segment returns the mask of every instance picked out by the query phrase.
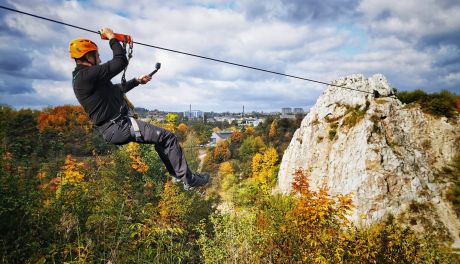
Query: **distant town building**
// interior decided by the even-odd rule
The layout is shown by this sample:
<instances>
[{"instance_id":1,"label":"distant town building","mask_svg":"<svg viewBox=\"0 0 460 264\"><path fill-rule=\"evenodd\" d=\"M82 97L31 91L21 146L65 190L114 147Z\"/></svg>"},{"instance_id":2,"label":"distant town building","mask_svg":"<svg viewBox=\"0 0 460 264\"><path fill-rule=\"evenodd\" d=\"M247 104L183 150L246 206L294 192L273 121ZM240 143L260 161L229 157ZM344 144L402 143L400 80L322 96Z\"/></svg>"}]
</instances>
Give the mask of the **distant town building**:
<instances>
[{"instance_id":1,"label":"distant town building","mask_svg":"<svg viewBox=\"0 0 460 264\"><path fill-rule=\"evenodd\" d=\"M294 114L303 114L304 112L303 108L294 108Z\"/></svg>"},{"instance_id":2,"label":"distant town building","mask_svg":"<svg viewBox=\"0 0 460 264\"><path fill-rule=\"evenodd\" d=\"M286 108L282 108L282 115L285 115L292 114L292 108L288 107Z\"/></svg>"},{"instance_id":3,"label":"distant town building","mask_svg":"<svg viewBox=\"0 0 460 264\"><path fill-rule=\"evenodd\" d=\"M282 108L282 114L281 112L280 118L287 118L294 119L299 115L304 115L305 112L304 112L303 108L294 108L292 112L292 108Z\"/></svg>"},{"instance_id":4,"label":"distant town building","mask_svg":"<svg viewBox=\"0 0 460 264\"><path fill-rule=\"evenodd\" d=\"M239 119L231 116L223 116L221 117L214 117L214 120L217 122L228 122L230 124L234 121Z\"/></svg>"},{"instance_id":5,"label":"distant town building","mask_svg":"<svg viewBox=\"0 0 460 264\"><path fill-rule=\"evenodd\" d=\"M199 110L191 110L187 111L184 111L184 117L186 117L190 119L194 119L203 118L204 114L203 111Z\"/></svg>"},{"instance_id":6,"label":"distant town building","mask_svg":"<svg viewBox=\"0 0 460 264\"><path fill-rule=\"evenodd\" d=\"M257 126L265 121L265 118L256 118L248 117L250 118L245 118L243 121L242 119L240 125L243 126L250 126L257 127Z\"/></svg>"},{"instance_id":7,"label":"distant town building","mask_svg":"<svg viewBox=\"0 0 460 264\"><path fill-rule=\"evenodd\" d=\"M223 140L225 140L231 136L233 132L231 131L221 131L219 132L213 132L211 136L211 140L210 145L213 146L214 146L219 142Z\"/></svg>"}]
</instances>

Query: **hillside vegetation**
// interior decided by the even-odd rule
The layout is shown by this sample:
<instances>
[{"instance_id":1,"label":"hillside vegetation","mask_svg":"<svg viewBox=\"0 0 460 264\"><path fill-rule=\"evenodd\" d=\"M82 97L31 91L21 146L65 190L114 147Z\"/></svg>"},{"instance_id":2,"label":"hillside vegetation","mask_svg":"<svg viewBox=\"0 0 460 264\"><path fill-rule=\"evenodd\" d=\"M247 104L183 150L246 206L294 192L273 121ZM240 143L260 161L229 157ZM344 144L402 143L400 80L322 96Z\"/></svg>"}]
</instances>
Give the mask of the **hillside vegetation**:
<instances>
[{"instance_id":1,"label":"hillside vegetation","mask_svg":"<svg viewBox=\"0 0 460 264\"><path fill-rule=\"evenodd\" d=\"M172 182L153 146L132 143L117 148L104 143L80 108L75 106L60 106L39 111L19 110L3 107L0 111L0 234L0 263L454 263L459 261L450 252L449 245L430 234L417 234L408 227L401 226L391 217L380 223L358 227L347 221L353 207L351 194L330 195L327 189L309 190L308 175L296 171L293 194L284 196L273 194L281 157L301 120L270 118L261 126L235 130L230 138L207 150L202 170L211 172L213 180L208 189L197 191L185 191L181 184ZM198 145L202 143L213 128L204 123L180 124L172 113L165 122L156 124L175 131L192 167L198 167Z\"/></svg>"}]
</instances>

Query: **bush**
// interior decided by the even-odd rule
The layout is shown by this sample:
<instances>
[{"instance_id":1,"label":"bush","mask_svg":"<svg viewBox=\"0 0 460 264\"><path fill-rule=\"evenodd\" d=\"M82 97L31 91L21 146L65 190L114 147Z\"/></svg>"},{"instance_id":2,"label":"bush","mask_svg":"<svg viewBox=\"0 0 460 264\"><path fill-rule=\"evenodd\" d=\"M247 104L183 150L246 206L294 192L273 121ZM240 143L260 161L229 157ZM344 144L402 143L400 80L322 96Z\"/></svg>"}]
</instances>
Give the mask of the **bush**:
<instances>
[{"instance_id":1,"label":"bush","mask_svg":"<svg viewBox=\"0 0 460 264\"><path fill-rule=\"evenodd\" d=\"M328 133L329 140L331 140L331 141L335 139L337 133L338 123L334 123L330 125L330 129Z\"/></svg>"},{"instance_id":2,"label":"bush","mask_svg":"<svg viewBox=\"0 0 460 264\"><path fill-rule=\"evenodd\" d=\"M402 102L406 104L413 103L418 103L423 111L438 117L443 116L448 118L452 118L458 114L456 107L457 101L460 97L446 90L441 91L440 93L436 93L428 94L421 90L416 90L412 92L401 92L397 93L397 98Z\"/></svg>"},{"instance_id":3,"label":"bush","mask_svg":"<svg viewBox=\"0 0 460 264\"><path fill-rule=\"evenodd\" d=\"M370 105L369 101L366 101L366 105L364 109L360 109L360 105L357 105L353 108L348 108L345 114L343 125L347 126L350 128L354 127L354 126L362 120Z\"/></svg>"},{"instance_id":4,"label":"bush","mask_svg":"<svg viewBox=\"0 0 460 264\"><path fill-rule=\"evenodd\" d=\"M352 207L350 195L329 195L326 188L315 191L310 190L307 177L299 170L295 177L294 189L296 194L289 196L275 195L251 204L257 206L250 208L235 210L230 213L214 214L211 219L213 229L209 230L199 227L200 237L198 241L204 263L453 263L448 249L442 247L441 243L420 236L410 229L398 225L391 216L385 221L368 226L358 228L352 225L348 219Z\"/></svg>"}]
</instances>

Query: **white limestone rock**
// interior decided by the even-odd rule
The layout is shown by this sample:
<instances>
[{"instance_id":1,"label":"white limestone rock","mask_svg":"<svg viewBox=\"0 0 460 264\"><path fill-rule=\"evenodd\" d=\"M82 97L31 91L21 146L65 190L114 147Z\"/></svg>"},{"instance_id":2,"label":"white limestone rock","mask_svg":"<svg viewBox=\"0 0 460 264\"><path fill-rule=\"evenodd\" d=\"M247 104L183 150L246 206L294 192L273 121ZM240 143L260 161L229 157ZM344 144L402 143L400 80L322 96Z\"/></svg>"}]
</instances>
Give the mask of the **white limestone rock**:
<instances>
[{"instance_id":1,"label":"white limestone rock","mask_svg":"<svg viewBox=\"0 0 460 264\"><path fill-rule=\"evenodd\" d=\"M442 199L441 193L444 187L434 182L435 173L452 160L459 144L460 134L460 118L455 122L425 114L416 106L406 106L394 97L386 97L393 92L385 77L378 73L367 80L361 73L337 79L333 84L367 91L371 94L330 86L324 91L297 130L283 156L278 177L278 189L284 193L290 193L295 170L302 169L309 178L311 187L315 189L325 184L332 194L343 193L353 193L353 200L356 207L351 218L357 222L370 223L380 219L389 213L396 214L406 209L412 201L425 203L429 202L442 209L441 219L458 244L459 238L460 222L452 211L445 210L449 207ZM353 125L348 120L353 113L357 114L361 110L362 119ZM372 93L376 90L383 97L375 98ZM359 110L351 110L358 106Z\"/></svg>"}]
</instances>

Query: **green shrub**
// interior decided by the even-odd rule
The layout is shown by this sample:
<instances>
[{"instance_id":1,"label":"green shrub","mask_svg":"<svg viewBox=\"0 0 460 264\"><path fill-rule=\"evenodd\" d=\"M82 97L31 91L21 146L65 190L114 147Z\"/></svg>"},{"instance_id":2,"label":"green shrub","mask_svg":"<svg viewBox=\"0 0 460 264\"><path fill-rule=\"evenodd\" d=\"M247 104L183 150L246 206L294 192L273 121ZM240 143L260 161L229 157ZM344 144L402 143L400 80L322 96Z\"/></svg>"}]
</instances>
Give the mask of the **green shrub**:
<instances>
[{"instance_id":1,"label":"green shrub","mask_svg":"<svg viewBox=\"0 0 460 264\"><path fill-rule=\"evenodd\" d=\"M370 104L370 102L366 100L366 104L363 109L359 109L362 107L359 105L357 105L353 108L348 108L345 114L345 118L343 124L344 125L349 127L349 128L353 127L363 119L365 114L369 108Z\"/></svg>"},{"instance_id":2,"label":"green shrub","mask_svg":"<svg viewBox=\"0 0 460 264\"><path fill-rule=\"evenodd\" d=\"M444 116L448 118L452 118L457 115L456 102L460 97L455 94L450 92L446 90L436 93L428 94L421 90L416 90L412 92L401 92L397 93L397 98L402 102L406 104L413 103L418 103L423 111L438 117Z\"/></svg>"},{"instance_id":3,"label":"green shrub","mask_svg":"<svg viewBox=\"0 0 460 264\"><path fill-rule=\"evenodd\" d=\"M397 94L397 98L402 102L406 104L412 103L414 102L425 101L427 97L427 94L423 91L418 89L416 90L411 92L409 91L398 92Z\"/></svg>"},{"instance_id":4,"label":"green shrub","mask_svg":"<svg viewBox=\"0 0 460 264\"><path fill-rule=\"evenodd\" d=\"M338 123L333 123L332 125L331 123L330 129L328 133L329 140L333 141L337 133Z\"/></svg>"}]
</instances>

